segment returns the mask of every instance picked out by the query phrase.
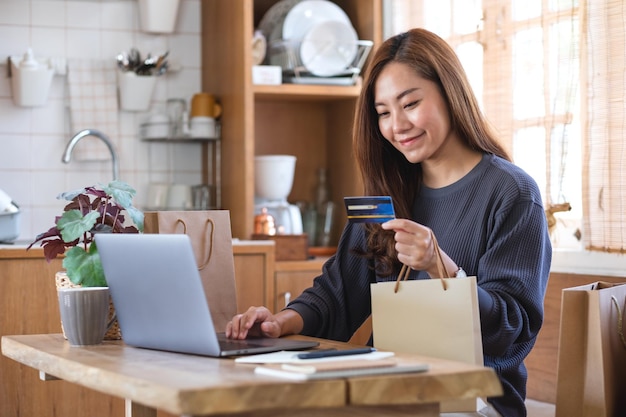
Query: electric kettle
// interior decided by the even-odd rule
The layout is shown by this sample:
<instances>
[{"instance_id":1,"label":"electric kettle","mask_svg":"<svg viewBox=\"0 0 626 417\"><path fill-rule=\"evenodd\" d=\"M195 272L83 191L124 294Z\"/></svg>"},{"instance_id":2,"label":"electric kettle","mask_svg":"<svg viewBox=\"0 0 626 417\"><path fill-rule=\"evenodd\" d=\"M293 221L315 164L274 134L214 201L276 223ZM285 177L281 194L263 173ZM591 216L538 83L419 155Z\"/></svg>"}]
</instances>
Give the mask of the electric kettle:
<instances>
[{"instance_id":1,"label":"electric kettle","mask_svg":"<svg viewBox=\"0 0 626 417\"><path fill-rule=\"evenodd\" d=\"M281 204L279 205L269 206L268 211L274 218L278 234L296 235L304 233L303 232L302 216L299 207L293 204Z\"/></svg>"},{"instance_id":2,"label":"electric kettle","mask_svg":"<svg viewBox=\"0 0 626 417\"><path fill-rule=\"evenodd\" d=\"M19 207L11 198L7 193L0 189L0 242L13 242L19 235L19 224L20 212Z\"/></svg>"},{"instance_id":3,"label":"electric kettle","mask_svg":"<svg viewBox=\"0 0 626 417\"><path fill-rule=\"evenodd\" d=\"M301 211L297 205L286 203L288 202L273 202L264 201L256 203L255 207L255 213L264 213L271 216L274 224L275 234L284 235L295 235L303 233L303 227Z\"/></svg>"}]
</instances>

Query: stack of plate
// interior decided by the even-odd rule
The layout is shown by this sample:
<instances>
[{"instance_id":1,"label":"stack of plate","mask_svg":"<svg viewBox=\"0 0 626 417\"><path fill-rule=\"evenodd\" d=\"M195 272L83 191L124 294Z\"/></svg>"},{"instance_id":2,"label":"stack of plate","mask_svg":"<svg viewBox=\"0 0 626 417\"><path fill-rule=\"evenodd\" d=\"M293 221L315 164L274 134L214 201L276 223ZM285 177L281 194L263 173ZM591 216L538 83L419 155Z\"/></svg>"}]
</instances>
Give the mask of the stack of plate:
<instances>
[{"instance_id":1,"label":"stack of plate","mask_svg":"<svg viewBox=\"0 0 626 417\"><path fill-rule=\"evenodd\" d=\"M358 36L347 14L336 4L327 0L281 0L270 8L259 23L259 29L268 41L268 60L270 65L279 65L286 71L292 71L303 67L306 72L318 77L331 77L344 74L358 55Z\"/></svg>"}]
</instances>

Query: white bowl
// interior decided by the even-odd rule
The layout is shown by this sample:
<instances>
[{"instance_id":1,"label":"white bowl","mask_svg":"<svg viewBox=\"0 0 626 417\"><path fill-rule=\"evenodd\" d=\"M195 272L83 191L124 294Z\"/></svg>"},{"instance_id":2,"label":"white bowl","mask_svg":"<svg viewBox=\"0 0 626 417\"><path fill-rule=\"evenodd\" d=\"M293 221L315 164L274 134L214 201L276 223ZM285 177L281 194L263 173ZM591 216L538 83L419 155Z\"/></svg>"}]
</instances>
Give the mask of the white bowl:
<instances>
[{"instance_id":1,"label":"white bowl","mask_svg":"<svg viewBox=\"0 0 626 417\"><path fill-rule=\"evenodd\" d=\"M351 25L340 21L328 21L317 24L307 32L300 46L300 56L302 63L307 70L314 75L322 77L328 77L338 75L348 68L357 55L358 47L357 43L358 39L357 33Z\"/></svg>"},{"instance_id":2,"label":"white bowl","mask_svg":"<svg viewBox=\"0 0 626 417\"><path fill-rule=\"evenodd\" d=\"M170 135L170 128L171 130L170 120L168 116L164 114L152 114L143 126L144 128L144 137L149 138L168 138Z\"/></svg>"}]
</instances>

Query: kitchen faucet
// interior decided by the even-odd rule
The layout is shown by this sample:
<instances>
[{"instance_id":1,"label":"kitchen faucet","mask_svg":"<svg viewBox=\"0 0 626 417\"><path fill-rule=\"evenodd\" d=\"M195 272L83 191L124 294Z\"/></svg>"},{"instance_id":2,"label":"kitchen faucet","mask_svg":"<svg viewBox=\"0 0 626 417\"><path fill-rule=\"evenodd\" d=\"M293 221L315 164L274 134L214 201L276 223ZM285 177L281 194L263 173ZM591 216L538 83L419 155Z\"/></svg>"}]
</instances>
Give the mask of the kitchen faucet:
<instances>
[{"instance_id":1,"label":"kitchen faucet","mask_svg":"<svg viewBox=\"0 0 626 417\"><path fill-rule=\"evenodd\" d=\"M106 145L111 153L113 168L113 179L116 180L119 178L119 165L116 151L113 144L107 136L98 130L92 129L86 129L77 133L68 143L66 147L62 158L62 162L68 164L71 160L71 155L76 144L83 138L89 136L93 136L102 140Z\"/></svg>"}]
</instances>

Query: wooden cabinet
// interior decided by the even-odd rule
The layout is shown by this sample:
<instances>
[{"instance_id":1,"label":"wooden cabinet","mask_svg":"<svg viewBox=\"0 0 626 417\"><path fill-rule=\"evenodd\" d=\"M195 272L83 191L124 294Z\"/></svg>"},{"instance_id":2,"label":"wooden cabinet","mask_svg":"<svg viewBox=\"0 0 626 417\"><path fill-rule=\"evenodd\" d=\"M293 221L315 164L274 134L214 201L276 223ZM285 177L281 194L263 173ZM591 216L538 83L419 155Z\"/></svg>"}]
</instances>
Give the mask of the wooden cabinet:
<instances>
[{"instance_id":1,"label":"wooden cabinet","mask_svg":"<svg viewBox=\"0 0 626 417\"><path fill-rule=\"evenodd\" d=\"M0 335L61 333L60 318L54 276L57 271L62 270L62 259L58 258L47 264L42 249L38 248L28 251L21 249L0 249ZM0 355L0 416L37 416L60 415L67 417L80 416L94 416L111 417L124 415L124 400L83 388L66 381L39 381L37 372ZM270 305L274 298L274 242L240 242L233 245L238 307L246 308L250 305ZM158 417L171 417L168 413L158 411Z\"/></svg>"},{"instance_id":2,"label":"wooden cabinet","mask_svg":"<svg viewBox=\"0 0 626 417\"><path fill-rule=\"evenodd\" d=\"M327 167L332 199L339 207L343 207L342 197L359 194L361 187L352 155L351 134L355 105L361 85L349 86L306 85L285 84L277 86L253 85L251 76L253 31L265 13L278 0L202 0L202 90L218 95L222 104L222 207L230 210L234 237L249 239L253 231L254 203L254 155L276 153L296 155L297 159L294 183L289 201L312 201L317 172L320 167ZM374 49L382 40L382 0L334 0L348 15L360 38L374 41ZM345 221L343 210L336 210L332 242L336 243Z\"/></svg>"},{"instance_id":3,"label":"wooden cabinet","mask_svg":"<svg viewBox=\"0 0 626 417\"><path fill-rule=\"evenodd\" d=\"M267 306L269 309L273 302L274 294L275 246L274 242L270 241L240 242L234 242L233 244L235 275L236 279L237 309L238 312L244 312L251 306Z\"/></svg>"},{"instance_id":4,"label":"wooden cabinet","mask_svg":"<svg viewBox=\"0 0 626 417\"><path fill-rule=\"evenodd\" d=\"M321 273L323 265L328 258L323 258L319 257L312 260L302 261L277 262L275 268L275 297L273 307L275 312L279 311L286 306L289 301L294 299L313 284L313 280ZM371 323L368 319L355 333L350 340L352 344L365 345L369 340L371 333Z\"/></svg>"},{"instance_id":5,"label":"wooden cabinet","mask_svg":"<svg viewBox=\"0 0 626 417\"><path fill-rule=\"evenodd\" d=\"M315 258L314 260L304 261L291 261L277 262L275 266L275 298L272 306L275 313L284 308L289 301L294 299L306 289L312 285L314 278L321 274L322 267L327 258Z\"/></svg>"},{"instance_id":6,"label":"wooden cabinet","mask_svg":"<svg viewBox=\"0 0 626 417\"><path fill-rule=\"evenodd\" d=\"M44 258L42 249L34 249L30 251L23 249L0 250L0 335L55 333L61 333L60 317L54 277L56 272L62 269L62 259L58 258L48 264ZM4 356L0 357L0 416L41 416L52 415L75 416L90 415L95 416L124 415L124 401L79 387L74 384L62 381L41 382L36 371L27 368Z\"/></svg>"}]
</instances>

